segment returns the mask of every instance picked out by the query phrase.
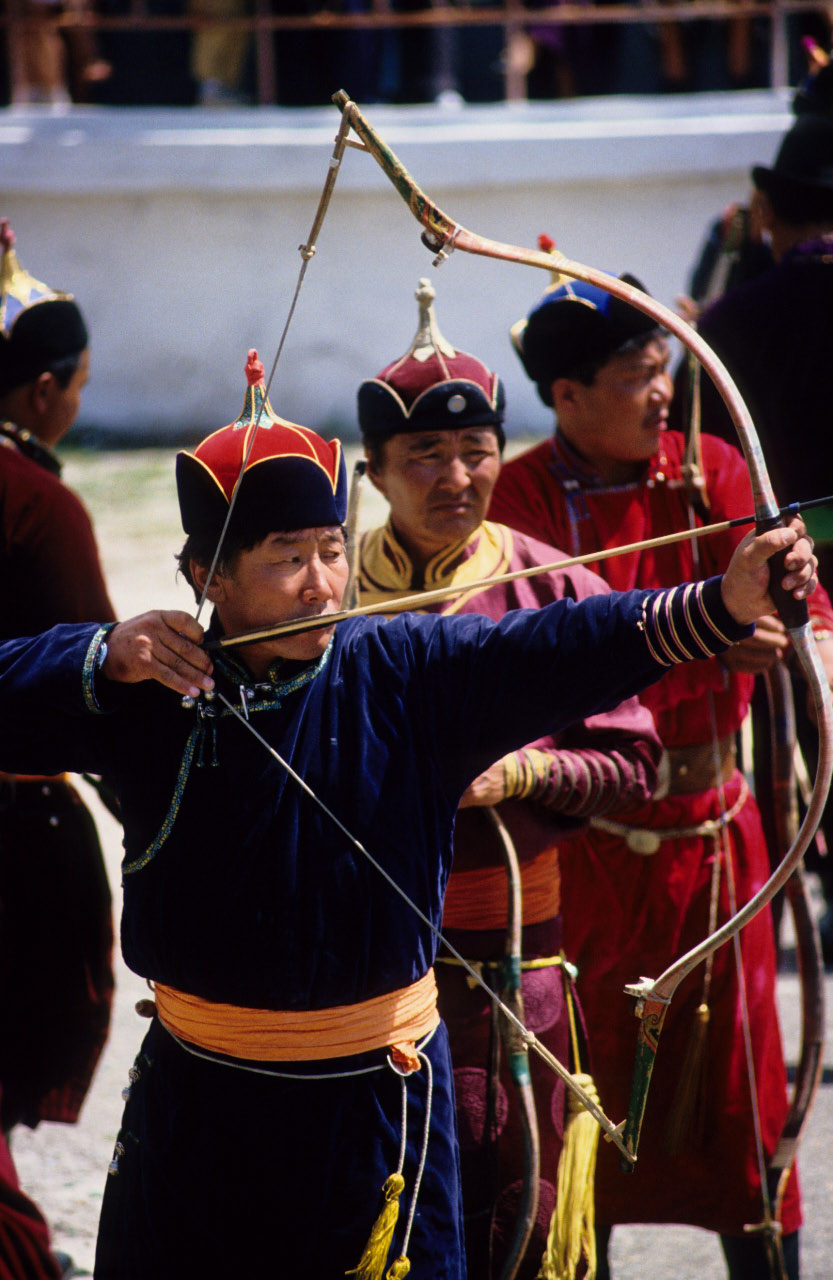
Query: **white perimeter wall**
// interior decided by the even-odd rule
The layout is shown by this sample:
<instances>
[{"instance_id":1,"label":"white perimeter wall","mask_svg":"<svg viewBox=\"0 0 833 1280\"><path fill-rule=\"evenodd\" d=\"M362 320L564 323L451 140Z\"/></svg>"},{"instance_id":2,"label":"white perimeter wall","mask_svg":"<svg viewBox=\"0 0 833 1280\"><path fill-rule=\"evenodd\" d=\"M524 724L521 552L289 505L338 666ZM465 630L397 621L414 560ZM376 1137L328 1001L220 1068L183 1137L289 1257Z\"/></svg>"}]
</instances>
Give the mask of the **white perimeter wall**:
<instances>
[{"instance_id":1,"label":"white perimeter wall","mask_svg":"<svg viewBox=\"0 0 833 1280\"><path fill-rule=\"evenodd\" d=\"M22 261L40 278L76 293L93 335L93 370L82 413L85 425L152 434L216 428L235 418L242 400L246 350L255 345L269 369L301 267L297 246L306 240L327 168L338 117L335 109L216 112L77 108L62 117L0 110L0 214L12 219ZM666 304L682 289L708 223L731 199L746 198L750 165L770 162L790 118L788 98L752 93L671 98L583 100L569 103L459 108L367 108L367 114L423 187L457 222L488 236L534 247L538 233L547 230L567 256L614 273L630 269ZM414 219L371 158L348 150L271 394L278 413L325 431L353 435L356 384L407 349L415 326L414 290L422 274L435 282L439 324L450 341L479 355L501 373L507 385L510 431L546 431L549 421L509 346L507 331L548 282L542 272L459 254L435 271Z\"/></svg>"}]
</instances>

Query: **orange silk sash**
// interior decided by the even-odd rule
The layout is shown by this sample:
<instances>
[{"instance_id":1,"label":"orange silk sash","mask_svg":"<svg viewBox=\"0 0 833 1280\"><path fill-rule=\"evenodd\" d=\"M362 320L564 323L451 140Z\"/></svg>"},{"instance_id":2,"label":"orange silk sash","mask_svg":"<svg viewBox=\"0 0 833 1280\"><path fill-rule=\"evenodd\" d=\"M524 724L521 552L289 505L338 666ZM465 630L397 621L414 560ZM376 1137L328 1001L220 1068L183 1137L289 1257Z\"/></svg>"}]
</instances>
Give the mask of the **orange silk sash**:
<instances>
[{"instance_id":1,"label":"orange silk sash","mask_svg":"<svg viewBox=\"0 0 833 1280\"><path fill-rule=\"evenodd\" d=\"M443 927L473 930L488 930L505 929L507 925L507 874L501 866L451 872L446 892L443 920ZM557 849L554 845L520 867L522 883L522 919L524 924L541 923L558 915L560 908L560 888Z\"/></svg>"},{"instance_id":2,"label":"orange silk sash","mask_svg":"<svg viewBox=\"0 0 833 1280\"><path fill-rule=\"evenodd\" d=\"M413 985L357 1004L307 1011L265 1010L212 1002L156 982L155 997L159 1019L175 1036L213 1052L243 1059L262 1061L313 1061L353 1055L380 1048L393 1047L398 1065L419 1069L413 1045L439 1025L435 975L432 968Z\"/></svg>"}]
</instances>

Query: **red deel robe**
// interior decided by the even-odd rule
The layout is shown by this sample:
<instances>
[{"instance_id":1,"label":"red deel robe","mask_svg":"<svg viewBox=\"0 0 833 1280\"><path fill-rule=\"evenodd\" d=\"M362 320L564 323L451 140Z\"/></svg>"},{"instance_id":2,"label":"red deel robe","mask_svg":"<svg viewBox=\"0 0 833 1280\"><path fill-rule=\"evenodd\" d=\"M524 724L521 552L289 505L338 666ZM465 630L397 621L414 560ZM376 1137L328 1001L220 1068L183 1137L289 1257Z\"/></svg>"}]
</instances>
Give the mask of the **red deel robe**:
<instances>
[{"instance_id":1,"label":"red deel robe","mask_svg":"<svg viewBox=\"0 0 833 1280\"><path fill-rule=\"evenodd\" d=\"M633 852L620 837L592 828L562 849L561 868L566 952L579 965L579 990L588 1026L593 1069L604 1109L616 1119L626 1114L638 1028L623 987L644 975L654 977L709 932L709 904L716 840L702 836L665 839L652 857ZM597 1218L603 1224L672 1220L735 1235L762 1219L762 1204L735 958L731 945L716 953L710 990L704 1140L670 1155L664 1125L671 1112L705 980L702 965L680 985L667 1015L650 1092L636 1172L624 1176L613 1148L601 1143L597 1176ZM489 515L576 554L646 539L686 527L689 521L687 491L682 479L683 438L669 431L640 481L611 488L557 435L503 466ZM719 661L699 661L675 668L640 697L652 711L665 747L699 745L735 733L747 713L754 677L728 672ZM786 1080L775 1002L775 958L770 914L765 910L740 935L764 1145L768 1157L774 1150L787 1111ZM670 585L722 572L745 528L699 539L699 567L692 541L610 559L595 566L613 589ZM727 443L704 435L702 460L711 522L753 512L750 487L741 454ZM738 903L747 902L769 876L769 859L757 807L750 796L730 824L729 834ZM721 794L715 789L670 797L618 812L615 819L630 826L668 830L694 827L721 815ZM797 1178L790 1178L781 1215L785 1233L801 1223ZM825 629L833 621L827 596L816 592L810 611ZM726 869L720 879L718 921L732 915ZM742 779L737 771L724 788L728 809L741 797Z\"/></svg>"},{"instance_id":2,"label":"red deel robe","mask_svg":"<svg viewBox=\"0 0 833 1280\"><path fill-rule=\"evenodd\" d=\"M557 847L567 835L584 828L590 813L616 814L624 803L643 802L651 790L660 749L651 718L634 697L610 712L594 715L534 744L540 765L549 760L548 784L539 798L505 800L497 808L516 846L524 892L522 954L533 965L522 972L522 991L526 1022L548 1049L565 1062L571 1057L564 974L553 962L562 946ZM490 1045L494 1034L491 1002L461 968L441 961L437 966L440 1009L448 1028L453 1059L469 1275L482 1280L499 1273L514 1229L524 1171L522 1121L504 1052L493 1095L489 1086ZM487 521L468 538L444 549L430 561L418 583L409 556L390 525L369 532L362 541L359 569L360 599L367 604L426 589L455 585L459 592L443 603L428 606L426 612L483 614L497 621L513 609L539 607L565 597L578 600L607 589L601 579L580 567L480 589L468 584L506 572L556 561L563 553ZM453 866L446 893L443 932L462 955L473 962L501 961L506 946L507 878L500 842L482 807L460 808L455 825ZM555 1200L556 1175L565 1119L564 1086L534 1054L529 1059L541 1141L538 1218L518 1274L519 1280L535 1280ZM500 986L500 970L486 967L484 977Z\"/></svg>"}]
</instances>

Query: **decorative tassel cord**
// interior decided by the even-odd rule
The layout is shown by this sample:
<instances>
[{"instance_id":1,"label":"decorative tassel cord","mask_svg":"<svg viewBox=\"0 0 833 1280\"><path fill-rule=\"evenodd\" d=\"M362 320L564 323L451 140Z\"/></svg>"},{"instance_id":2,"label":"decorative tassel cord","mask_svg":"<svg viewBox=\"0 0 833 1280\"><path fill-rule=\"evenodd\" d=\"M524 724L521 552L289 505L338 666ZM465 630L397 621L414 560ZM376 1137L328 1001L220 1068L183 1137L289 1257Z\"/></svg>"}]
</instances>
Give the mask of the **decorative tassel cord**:
<instances>
[{"instance_id":1,"label":"decorative tassel cord","mask_svg":"<svg viewBox=\"0 0 833 1280\"><path fill-rule=\"evenodd\" d=\"M426 1164L431 1112L433 1101L433 1072L431 1063L427 1056L420 1054L420 1060L426 1068L427 1082L426 1101L425 1105L426 1111L422 1146L402 1247L401 1257L394 1264L388 1274L391 1280L396 1280L408 1272L396 1269L399 1262L408 1260L404 1257L407 1251L416 1210L417 1200ZM403 1161L404 1159L404 1135L403 1137Z\"/></svg>"},{"instance_id":2,"label":"decorative tassel cord","mask_svg":"<svg viewBox=\"0 0 833 1280\"><path fill-rule=\"evenodd\" d=\"M557 1172L555 1204L537 1280L575 1280L581 1261L585 1263L584 1280L594 1280L597 1267L594 1196L599 1130L588 1113L578 1105L576 1098L572 1094L568 1096L568 1115ZM573 996L569 980L565 973L564 986L573 1056L577 1077L588 1092L598 1097L592 1076L580 1071L580 1053Z\"/></svg>"},{"instance_id":3,"label":"decorative tassel cord","mask_svg":"<svg viewBox=\"0 0 833 1280\"><path fill-rule=\"evenodd\" d=\"M422 1145L400 1254L385 1273L385 1266L399 1215L399 1198L405 1186L404 1169L407 1139L407 1077L414 1072L400 1070L390 1056L386 1064L401 1078L402 1102L399 1162L396 1172L387 1178L382 1190L385 1203L371 1230L369 1238L357 1267L349 1269L344 1275L354 1277L358 1280L382 1280L383 1275L389 1280L402 1280L411 1271L407 1252L427 1156L433 1098L433 1073L430 1059L420 1052L419 1058L426 1071L427 1082Z\"/></svg>"},{"instance_id":4,"label":"decorative tassel cord","mask_svg":"<svg viewBox=\"0 0 833 1280\"><path fill-rule=\"evenodd\" d=\"M527 1046L546 1062L580 1100L606 1135L617 1147L631 1165L635 1158L625 1150L621 1138L622 1124L616 1126L604 1112L599 1104L573 1077L569 1071L516 1016L512 1011L489 987L473 967L451 944L429 918L373 856L270 743L266 740L234 705L218 690L216 696L308 796L387 882L390 886L455 958L519 1032Z\"/></svg>"},{"instance_id":5,"label":"decorative tassel cord","mask_svg":"<svg viewBox=\"0 0 833 1280\"><path fill-rule=\"evenodd\" d=\"M710 995L714 962L714 952L705 961L700 1003L695 1014L697 1021L692 1031L665 1133L665 1144L670 1154L677 1154L690 1144L701 1145L703 1140L704 1109L710 1016ZM710 935L716 929L723 854L721 841L716 835L713 839L713 856L709 903L708 930Z\"/></svg>"}]
</instances>

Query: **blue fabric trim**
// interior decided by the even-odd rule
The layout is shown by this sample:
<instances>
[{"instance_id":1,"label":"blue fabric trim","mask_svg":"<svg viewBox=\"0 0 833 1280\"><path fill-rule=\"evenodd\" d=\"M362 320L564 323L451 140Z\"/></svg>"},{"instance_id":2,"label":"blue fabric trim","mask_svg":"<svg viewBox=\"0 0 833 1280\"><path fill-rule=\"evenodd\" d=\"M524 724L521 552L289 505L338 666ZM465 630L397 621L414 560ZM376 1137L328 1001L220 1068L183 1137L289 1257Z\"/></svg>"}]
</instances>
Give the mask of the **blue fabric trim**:
<instances>
[{"instance_id":1,"label":"blue fabric trim","mask_svg":"<svg viewBox=\"0 0 833 1280\"><path fill-rule=\"evenodd\" d=\"M132 862L123 864L122 873L125 876L140 870L149 863L168 838L178 814L194 755L195 749L201 726L194 726L186 742L176 781L174 792L168 812L155 839L145 852Z\"/></svg>"},{"instance_id":2,"label":"blue fabric trim","mask_svg":"<svg viewBox=\"0 0 833 1280\"><path fill-rule=\"evenodd\" d=\"M112 622L98 628L94 635L86 653L82 670L82 687L84 702L87 709L94 714L104 714L105 710L100 703L96 695L95 684L95 678L97 667L97 662L102 645L107 637L117 624Z\"/></svg>"},{"instance_id":3,"label":"blue fabric trim","mask_svg":"<svg viewBox=\"0 0 833 1280\"><path fill-rule=\"evenodd\" d=\"M202 742L205 728L202 716L191 731L185 745L169 810L153 842L140 856L122 867L123 876L129 875L146 867L169 837L178 814L198 744ZM332 641L316 663L291 679L273 682L274 690L272 696L249 702L246 707L249 713L279 709L286 697L312 681L325 668L332 650ZM212 710L212 718L220 719L232 715L231 711L221 707L216 711ZM216 764L216 744L214 742L212 764ZM198 767L204 763L201 750Z\"/></svg>"},{"instance_id":4,"label":"blue fabric trim","mask_svg":"<svg viewBox=\"0 0 833 1280\"><path fill-rule=\"evenodd\" d=\"M272 687L269 695L247 701L247 708L250 713L254 711L275 710L281 706L284 699L316 678L329 662L334 643L331 639L327 648L314 665L308 667L298 674L286 680L281 680L271 675L268 681L256 681L250 677L240 680L241 669L231 668L231 677L238 688L263 689L267 683ZM216 715L223 717L233 713L224 708L220 708ZM219 663L221 669L225 666L221 657ZM224 674L229 675L229 669L226 665Z\"/></svg>"}]
</instances>

